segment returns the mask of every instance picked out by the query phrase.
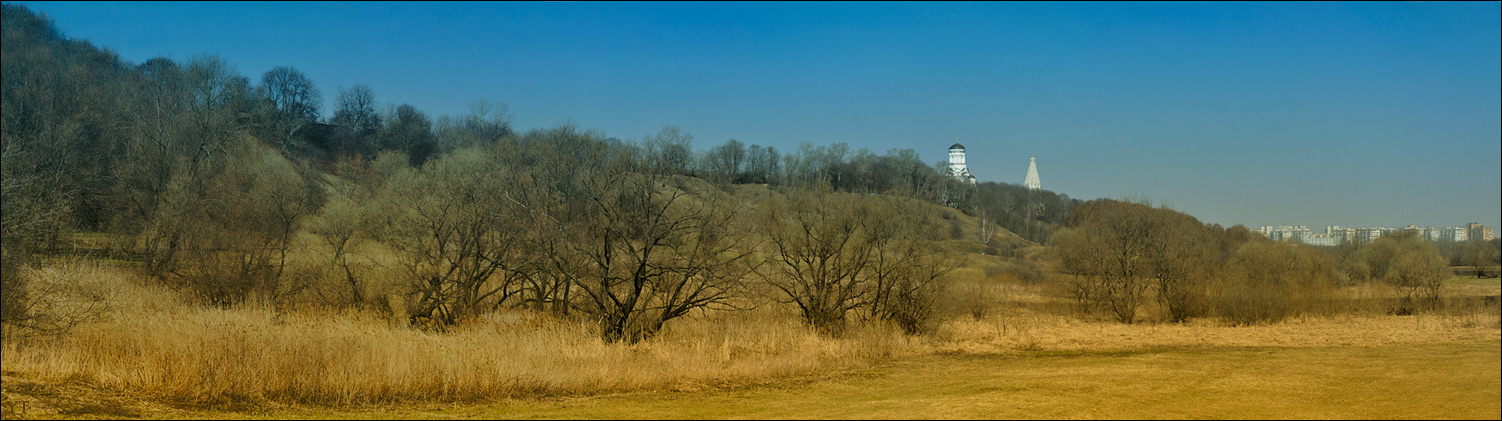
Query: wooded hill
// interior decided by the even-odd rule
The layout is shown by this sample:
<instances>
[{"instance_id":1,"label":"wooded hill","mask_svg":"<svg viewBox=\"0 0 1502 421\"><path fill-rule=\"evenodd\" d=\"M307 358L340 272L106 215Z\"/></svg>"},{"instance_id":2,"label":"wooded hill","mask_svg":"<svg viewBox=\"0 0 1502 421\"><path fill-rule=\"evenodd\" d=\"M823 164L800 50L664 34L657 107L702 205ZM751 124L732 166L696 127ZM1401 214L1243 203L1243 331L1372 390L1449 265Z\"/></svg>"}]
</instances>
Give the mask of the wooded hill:
<instances>
[{"instance_id":1,"label":"wooded hill","mask_svg":"<svg viewBox=\"0 0 1502 421\"><path fill-rule=\"evenodd\" d=\"M379 301L353 256L357 243L378 244L414 319L446 324L491 307L523 305L560 313L583 312L600 322L606 338L637 340L690 309L733 306L748 294L744 279L761 279L772 297L799 306L810 323L835 333L853 310L917 327L911 307L933 280L952 268L945 256L957 251L1003 254L1046 238L1078 202L1065 196L998 183L963 184L944 173L944 164L925 165L911 149L877 154L840 143L788 152L732 140L703 152L692 148L692 136L671 127L638 140L624 140L570 126L515 132L503 107L477 100L468 115L433 118L409 104L389 105L381 112L373 90L364 84L338 90L331 116L321 110L322 94L310 78L290 66L271 69L254 84L225 59L206 53L181 62L158 57L136 66L110 51L64 35L53 23L21 6L3 5L3 229L5 322L44 327L38 314L28 314L21 270L37 252L57 249L69 232L104 232L109 256L137 263L145 273L209 305L232 305L250 298L284 299L318 282L341 284L344 293L319 295L327 304L358 305ZM320 256L326 277L288 267L306 254Z\"/></svg>"}]
</instances>

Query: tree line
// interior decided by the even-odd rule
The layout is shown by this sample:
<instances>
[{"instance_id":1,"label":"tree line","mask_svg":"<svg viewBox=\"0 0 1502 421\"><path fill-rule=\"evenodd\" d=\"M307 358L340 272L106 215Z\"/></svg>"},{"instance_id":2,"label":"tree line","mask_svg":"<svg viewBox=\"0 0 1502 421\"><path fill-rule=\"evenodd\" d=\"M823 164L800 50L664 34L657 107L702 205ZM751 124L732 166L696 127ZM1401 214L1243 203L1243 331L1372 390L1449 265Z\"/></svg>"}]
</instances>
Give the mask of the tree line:
<instances>
[{"instance_id":1,"label":"tree line","mask_svg":"<svg viewBox=\"0 0 1502 421\"><path fill-rule=\"evenodd\" d=\"M375 243L393 253L400 292L414 322L445 326L494 308L522 306L595 320L607 340L637 341L659 330L664 322L703 308L751 306L768 297L800 307L806 321L825 333L839 334L848 315L893 321L915 331L926 321L935 281L954 266L938 246L930 212L905 201L924 200L964 208L973 192L905 149L878 156L840 144L788 153L733 140L703 153L692 149L692 136L672 127L632 142L570 127L513 132L505 107L477 100L466 116L433 118L409 104L381 107L369 86L339 87L329 116L321 108L323 94L308 76L292 67L276 67L252 82L221 57L200 54L182 62L160 57L133 66L107 50L64 36L51 22L19 5L3 5L3 220L5 324L42 328L46 315L27 311L38 298L25 287L24 272L36 253L57 248L64 233L81 230L108 233L110 257L135 262L154 279L208 305L235 305L253 297L280 297L316 289L312 274L290 268L298 233L311 232L325 247L324 264L343 287L327 291L326 302L361 305L374 301L370 272L354 254L364 243ZM761 210L741 210L728 201L728 185L759 182L777 188ZM799 230L831 235L799 238Z\"/></svg>"},{"instance_id":2,"label":"tree line","mask_svg":"<svg viewBox=\"0 0 1502 421\"><path fill-rule=\"evenodd\" d=\"M1367 281L1382 283L1396 292L1397 300L1388 311L1402 315L1440 307L1442 282L1451 275L1437 245L1412 232L1400 232L1363 244L1349 244L1333 253L1297 242L1274 242L1239 225L1228 228L1202 223L1190 215L1144 203L1103 199L1082 203L1050 240L1054 259L1062 274L1066 292L1084 314L1105 314L1127 324L1141 319L1145 304L1155 300L1164 318L1176 322L1216 315L1236 324L1275 322L1291 315L1325 312L1340 306L1333 293L1338 286ZM1475 242L1474 249L1496 248L1492 243Z\"/></svg>"}]
</instances>

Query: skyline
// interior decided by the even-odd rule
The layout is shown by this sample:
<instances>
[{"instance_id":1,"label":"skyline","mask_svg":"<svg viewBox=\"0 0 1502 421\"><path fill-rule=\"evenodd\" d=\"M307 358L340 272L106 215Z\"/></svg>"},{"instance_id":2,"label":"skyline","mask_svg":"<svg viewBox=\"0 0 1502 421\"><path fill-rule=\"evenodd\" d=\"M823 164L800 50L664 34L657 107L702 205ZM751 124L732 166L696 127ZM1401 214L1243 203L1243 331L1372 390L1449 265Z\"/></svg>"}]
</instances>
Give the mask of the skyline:
<instances>
[{"instance_id":1,"label":"skyline","mask_svg":"<svg viewBox=\"0 0 1502 421\"><path fill-rule=\"evenodd\" d=\"M940 161L956 137L967 149L969 169L979 180L1022 184L1030 156L1036 156L1044 188L1080 199L1138 197L1165 203L1207 222L1231 225L1451 226L1474 222L1496 227L1502 210L1502 82L1502 32L1497 3L1211 3L1207 4L935 3L826 4L700 3L52 3L16 2L48 16L64 33L116 52L135 65L158 55L180 60L205 51L227 59L254 82L272 66L293 66L309 75L325 95L325 117L340 85L369 84L381 103L409 103L433 116L464 113L476 98L508 105L518 131L570 122L623 139L637 139L672 124L695 136L695 149L705 150L732 138L791 152L804 142L820 145L842 142L880 154L894 148L914 149L929 163Z\"/></svg>"}]
</instances>

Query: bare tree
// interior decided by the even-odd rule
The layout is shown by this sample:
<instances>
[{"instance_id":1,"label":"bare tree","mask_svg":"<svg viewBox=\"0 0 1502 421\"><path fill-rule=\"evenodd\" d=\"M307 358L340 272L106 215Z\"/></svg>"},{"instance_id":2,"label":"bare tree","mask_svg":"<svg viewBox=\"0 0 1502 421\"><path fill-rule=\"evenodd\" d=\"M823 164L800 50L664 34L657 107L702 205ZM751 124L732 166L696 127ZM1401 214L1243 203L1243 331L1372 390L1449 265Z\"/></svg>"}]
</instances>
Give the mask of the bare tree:
<instances>
[{"instance_id":1,"label":"bare tree","mask_svg":"<svg viewBox=\"0 0 1502 421\"><path fill-rule=\"evenodd\" d=\"M870 210L853 196L800 190L789 194L789 199L771 198L766 205L764 214L771 246L771 261L763 275L767 282L782 294L782 300L797 305L806 323L825 334L838 335L845 329L846 313L863 305L869 282L863 272L871 262L876 243L867 230Z\"/></svg>"},{"instance_id":2,"label":"bare tree","mask_svg":"<svg viewBox=\"0 0 1502 421\"><path fill-rule=\"evenodd\" d=\"M420 168L406 168L396 173L373 199L371 235L396 250L407 282L408 293L415 298L415 307L409 311L414 322L428 320L443 326L501 305L516 291L514 271L526 258L510 207L504 200L504 183L495 182L504 175L494 158L478 149L462 149Z\"/></svg>"},{"instance_id":3,"label":"bare tree","mask_svg":"<svg viewBox=\"0 0 1502 421\"><path fill-rule=\"evenodd\" d=\"M1499 257L1502 253L1499 249L1497 240L1487 241L1479 239L1473 239L1465 243L1460 260L1462 264L1474 267L1477 279L1486 277L1488 273L1497 272L1499 264Z\"/></svg>"},{"instance_id":4,"label":"bare tree","mask_svg":"<svg viewBox=\"0 0 1502 421\"><path fill-rule=\"evenodd\" d=\"M1147 221L1150 207L1143 205L1104 199L1085 203L1076 209L1065 229L1056 232L1052 240L1063 271L1067 274L1095 279L1099 290L1097 294L1121 322L1132 323L1136 318L1136 312L1149 285L1147 261L1151 224Z\"/></svg>"},{"instance_id":5,"label":"bare tree","mask_svg":"<svg viewBox=\"0 0 1502 421\"><path fill-rule=\"evenodd\" d=\"M323 199L316 172L306 166L300 167L277 154L250 142L238 141L229 145L230 158L223 172L203 186L205 196L210 198L193 211L193 231L184 236L184 250L191 263L174 270L179 282L208 303L220 305L236 304L252 296L276 298L292 293L303 285L284 285L282 281L294 234L300 227L302 221L322 205Z\"/></svg>"},{"instance_id":6,"label":"bare tree","mask_svg":"<svg viewBox=\"0 0 1502 421\"><path fill-rule=\"evenodd\" d=\"M262 75L260 90L262 95L268 103L269 132L275 135L282 150L285 151L291 148L295 133L303 128L319 119L323 99L321 93L307 76L297 69L286 66L278 66Z\"/></svg>"},{"instance_id":7,"label":"bare tree","mask_svg":"<svg viewBox=\"0 0 1502 421\"><path fill-rule=\"evenodd\" d=\"M210 188L229 166L233 144L244 140L238 116L249 90L242 78L234 77L232 67L216 57L200 55L183 67L164 59L155 59L143 65L128 103L128 137L118 150L113 171L115 178L112 199L118 208L115 229L134 239L128 246L143 256L149 272L160 277L178 269L178 252L201 236L200 224L215 222L204 211L215 199Z\"/></svg>"},{"instance_id":8,"label":"bare tree","mask_svg":"<svg viewBox=\"0 0 1502 421\"><path fill-rule=\"evenodd\" d=\"M308 231L317 236L327 248L326 260L342 273L344 282L349 288L348 298L341 301L351 304L357 304L363 301L367 293L366 283L361 276L357 275L356 262L352 261L352 251L370 237L361 227L365 222L365 204L358 198L350 194L335 194L313 217L308 226Z\"/></svg>"},{"instance_id":9,"label":"bare tree","mask_svg":"<svg viewBox=\"0 0 1502 421\"><path fill-rule=\"evenodd\" d=\"M724 144L711 149L706 156L706 168L707 175L713 182L723 185L740 182L745 169L747 153L743 143L734 139L730 139Z\"/></svg>"},{"instance_id":10,"label":"bare tree","mask_svg":"<svg viewBox=\"0 0 1502 421\"><path fill-rule=\"evenodd\" d=\"M649 154L643 158L650 160L667 174L686 175L693 175L695 168L694 155L691 143L694 137L690 134L682 132L677 126L665 126L657 135L649 135L644 137L641 143L644 153Z\"/></svg>"},{"instance_id":11,"label":"bare tree","mask_svg":"<svg viewBox=\"0 0 1502 421\"><path fill-rule=\"evenodd\" d=\"M865 307L870 317L894 322L913 333L923 330L932 309L933 300L941 277L954 267L954 263L934 249L932 236L941 231L924 221L929 215L896 203L897 198L800 189L788 193L788 198L769 197L761 218L769 239L769 262L759 274L780 296L779 300L797 306L806 323L825 334L840 335L844 331L848 312Z\"/></svg>"},{"instance_id":12,"label":"bare tree","mask_svg":"<svg viewBox=\"0 0 1502 421\"><path fill-rule=\"evenodd\" d=\"M368 139L380 130L382 123L380 116L376 109L376 101L374 92L368 85L357 84L347 89L341 87L335 101L335 111L331 122L342 130L336 134L336 148L345 152L364 154L370 154Z\"/></svg>"},{"instance_id":13,"label":"bare tree","mask_svg":"<svg viewBox=\"0 0 1502 421\"><path fill-rule=\"evenodd\" d=\"M922 333L932 328L935 315L936 302L942 294L945 283L941 281L947 274L960 266L960 261L954 255L942 252L937 246L940 232L930 210L910 199L887 196L868 196L865 200L874 202L874 218L870 225L875 246L870 264L866 271L872 287L868 305L869 317L894 323L910 334Z\"/></svg>"},{"instance_id":14,"label":"bare tree","mask_svg":"<svg viewBox=\"0 0 1502 421\"><path fill-rule=\"evenodd\" d=\"M1224 270L1214 288L1215 311L1230 324L1236 325L1275 322L1301 311L1310 311L1329 297L1335 285L1333 258L1311 246L1284 242L1274 242L1265 238L1258 238L1244 242L1227 257Z\"/></svg>"},{"instance_id":15,"label":"bare tree","mask_svg":"<svg viewBox=\"0 0 1502 421\"><path fill-rule=\"evenodd\" d=\"M655 334L668 321L700 308L737 308L735 301L744 296L742 278L752 269L748 257L753 245L747 243L747 228L736 226L735 209L713 188L675 174L683 169L676 143L661 140L679 138L675 130L667 129L641 149L630 148L600 154L598 149L591 151L593 158L578 161L572 176L556 179L527 200L529 220L544 231L533 240L551 264L552 271L569 281L574 309L598 321L604 340L635 342ZM561 143L577 145L601 145L565 130L554 135L583 138Z\"/></svg>"},{"instance_id":16,"label":"bare tree","mask_svg":"<svg viewBox=\"0 0 1502 421\"><path fill-rule=\"evenodd\" d=\"M1433 244L1411 232L1401 232L1382 237L1365 246L1360 252L1371 272L1372 276L1385 282L1399 293L1401 299L1395 312L1407 314L1423 308L1439 305L1439 293L1447 273L1447 263Z\"/></svg>"},{"instance_id":17,"label":"bare tree","mask_svg":"<svg viewBox=\"0 0 1502 421\"><path fill-rule=\"evenodd\" d=\"M437 152L437 146L435 137L432 131L433 127L432 122L426 114L409 104L402 104L389 112L385 119L385 124L378 136L378 150L396 150L405 153L409 158L412 166L419 167Z\"/></svg>"},{"instance_id":18,"label":"bare tree","mask_svg":"<svg viewBox=\"0 0 1502 421\"><path fill-rule=\"evenodd\" d=\"M760 183L777 183L777 175L780 171L781 157L775 148L769 146L751 145L748 149L746 161L749 182Z\"/></svg>"},{"instance_id":19,"label":"bare tree","mask_svg":"<svg viewBox=\"0 0 1502 421\"><path fill-rule=\"evenodd\" d=\"M1202 316L1208 309L1206 276L1218 262L1217 257L1212 251L1210 232L1206 226L1193 217L1186 214L1165 209L1154 209L1148 222L1152 224L1145 254L1147 275L1155 281L1157 297L1171 321L1183 323L1192 317Z\"/></svg>"}]
</instances>

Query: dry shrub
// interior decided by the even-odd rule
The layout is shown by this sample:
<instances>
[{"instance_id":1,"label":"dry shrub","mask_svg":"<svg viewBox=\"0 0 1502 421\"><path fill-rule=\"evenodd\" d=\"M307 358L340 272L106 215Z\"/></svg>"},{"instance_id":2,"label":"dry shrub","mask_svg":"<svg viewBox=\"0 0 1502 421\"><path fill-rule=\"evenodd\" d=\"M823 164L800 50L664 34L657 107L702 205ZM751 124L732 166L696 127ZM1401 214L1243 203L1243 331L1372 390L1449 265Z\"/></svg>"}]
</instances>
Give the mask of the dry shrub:
<instances>
[{"instance_id":1,"label":"dry shrub","mask_svg":"<svg viewBox=\"0 0 1502 421\"><path fill-rule=\"evenodd\" d=\"M885 308L877 319L896 326L907 334L922 334L931 332L942 317L938 309L938 304L946 294L944 289L937 283L931 283L927 285L915 286L899 286L888 300Z\"/></svg>"},{"instance_id":2,"label":"dry shrub","mask_svg":"<svg viewBox=\"0 0 1502 421\"><path fill-rule=\"evenodd\" d=\"M1232 325L1246 325L1271 323L1280 321L1292 314L1294 309L1293 300L1286 291L1281 291L1265 288L1259 288L1246 285L1237 285L1221 295L1217 303L1217 308L1219 315Z\"/></svg>"},{"instance_id":3,"label":"dry shrub","mask_svg":"<svg viewBox=\"0 0 1502 421\"><path fill-rule=\"evenodd\" d=\"M1002 275L1008 272L1008 265L1002 262L995 262L993 263L987 264L982 268L985 278L994 278Z\"/></svg>"},{"instance_id":4,"label":"dry shrub","mask_svg":"<svg viewBox=\"0 0 1502 421\"><path fill-rule=\"evenodd\" d=\"M1044 285L1047 277L1034 261L1020 259L1004 259L993 264L987 264L983 269L984 277L976 276L973 270L957 271L958 274L946 302L953 303L951 313L966 315L978 320L982 318L995 307L999 305L1002 298L1001 290L1018 286L1035 286Z\"/></svg>"},{"instance_id":5,"label":"dry shrub","mask_svg":"<svg viewBox=\"0 0 1502 421\"><path fill-rule=\"evenodd\" d=\"M966 282L951 290L950 296L947 302L954 303L951 312L966 315L976 320L983 319L995 304L994 287L980 282Z\"/></svg>"},{"instance_id":6,"label":"dry shrub","mask_svg":"<svg viewBox=\"0 0 1502 421\"><path fill-rule=\"evenodd\" d=\"M1030 351L1073 351L1106 352L1170 348L1275 347L1364 347L1480 340L1497 340L1502 332L1495 327L1499 319L1497 315L1477 313L1470 318L1430 314L1402 317L1375 315L1294 316L1280 322L1245 326L1229 326L1212 319L1197 319L1184 323L1158 323L1127 325L1107 320L1083 321L1073 317L1019 309L1000 311L979 321L967 318L952 319L943 324L933 336L930 351L940 353L1012 353Z\"/></svg>"},{"instance_id":7,"label":"dry shrub","mask_svg":"<svg viewBox=\"0 0 1502 421\"><path fill-rule=\"evenodd\" d=\"M77 325L96 321L105 317L114 304L109 298L116 294L112 283L98 276L93 269L97 267L97 263L67 258L40 266L16 266L5 268L3 276L12 277L5 302L4 335L7 339L27 340L34 336L49 336L66 334Z\"/></svg>"},{"instance_id":8,"label":"dry shrub","mask_svg":"<svg viewBox=\"0 0 1502 421\"><path fill-rule=\"evenodd\" d=\"M1276 322L1297 314L1316 313L1316 309L1329 308L1336 286L1335 265L1332 257L1310 246L1290 243L1265 241L1253 241L1243 244L1232 253L1214 288L1216 293L1212 293L1216 313L1233 326Z\"/></svg>"},{"instance_id":9,"label":"dry shrub","mask_svg":"<svg viewBox=\"0 0 1502 421\"><path fill-rule=\"evenodd\" d=\"M1097 279L1090 277L1064 274L1053 276L1051 281L1045 284L1048 296L1054 297L1060 302L1065 304L1076 317L1087 320L1093 320L1104 316L1105 310L1103 303L1104 285Z\"/></svg>"},{"instance_id":10,"label":"dry shrub","mask_svg":"<svg viewBox=\"0 0 1502 421\"><path fill-rule=\"evenodd\" d=\"M1000 272L1008 275L1017 281L1026 284L1036 284L1045 281L1045 276L1043 272L1034 261L1022 259L1007 259L1000 267ZM987 276L994 277L991 270L987 270Z\"/></svg>"}]
</instances>

